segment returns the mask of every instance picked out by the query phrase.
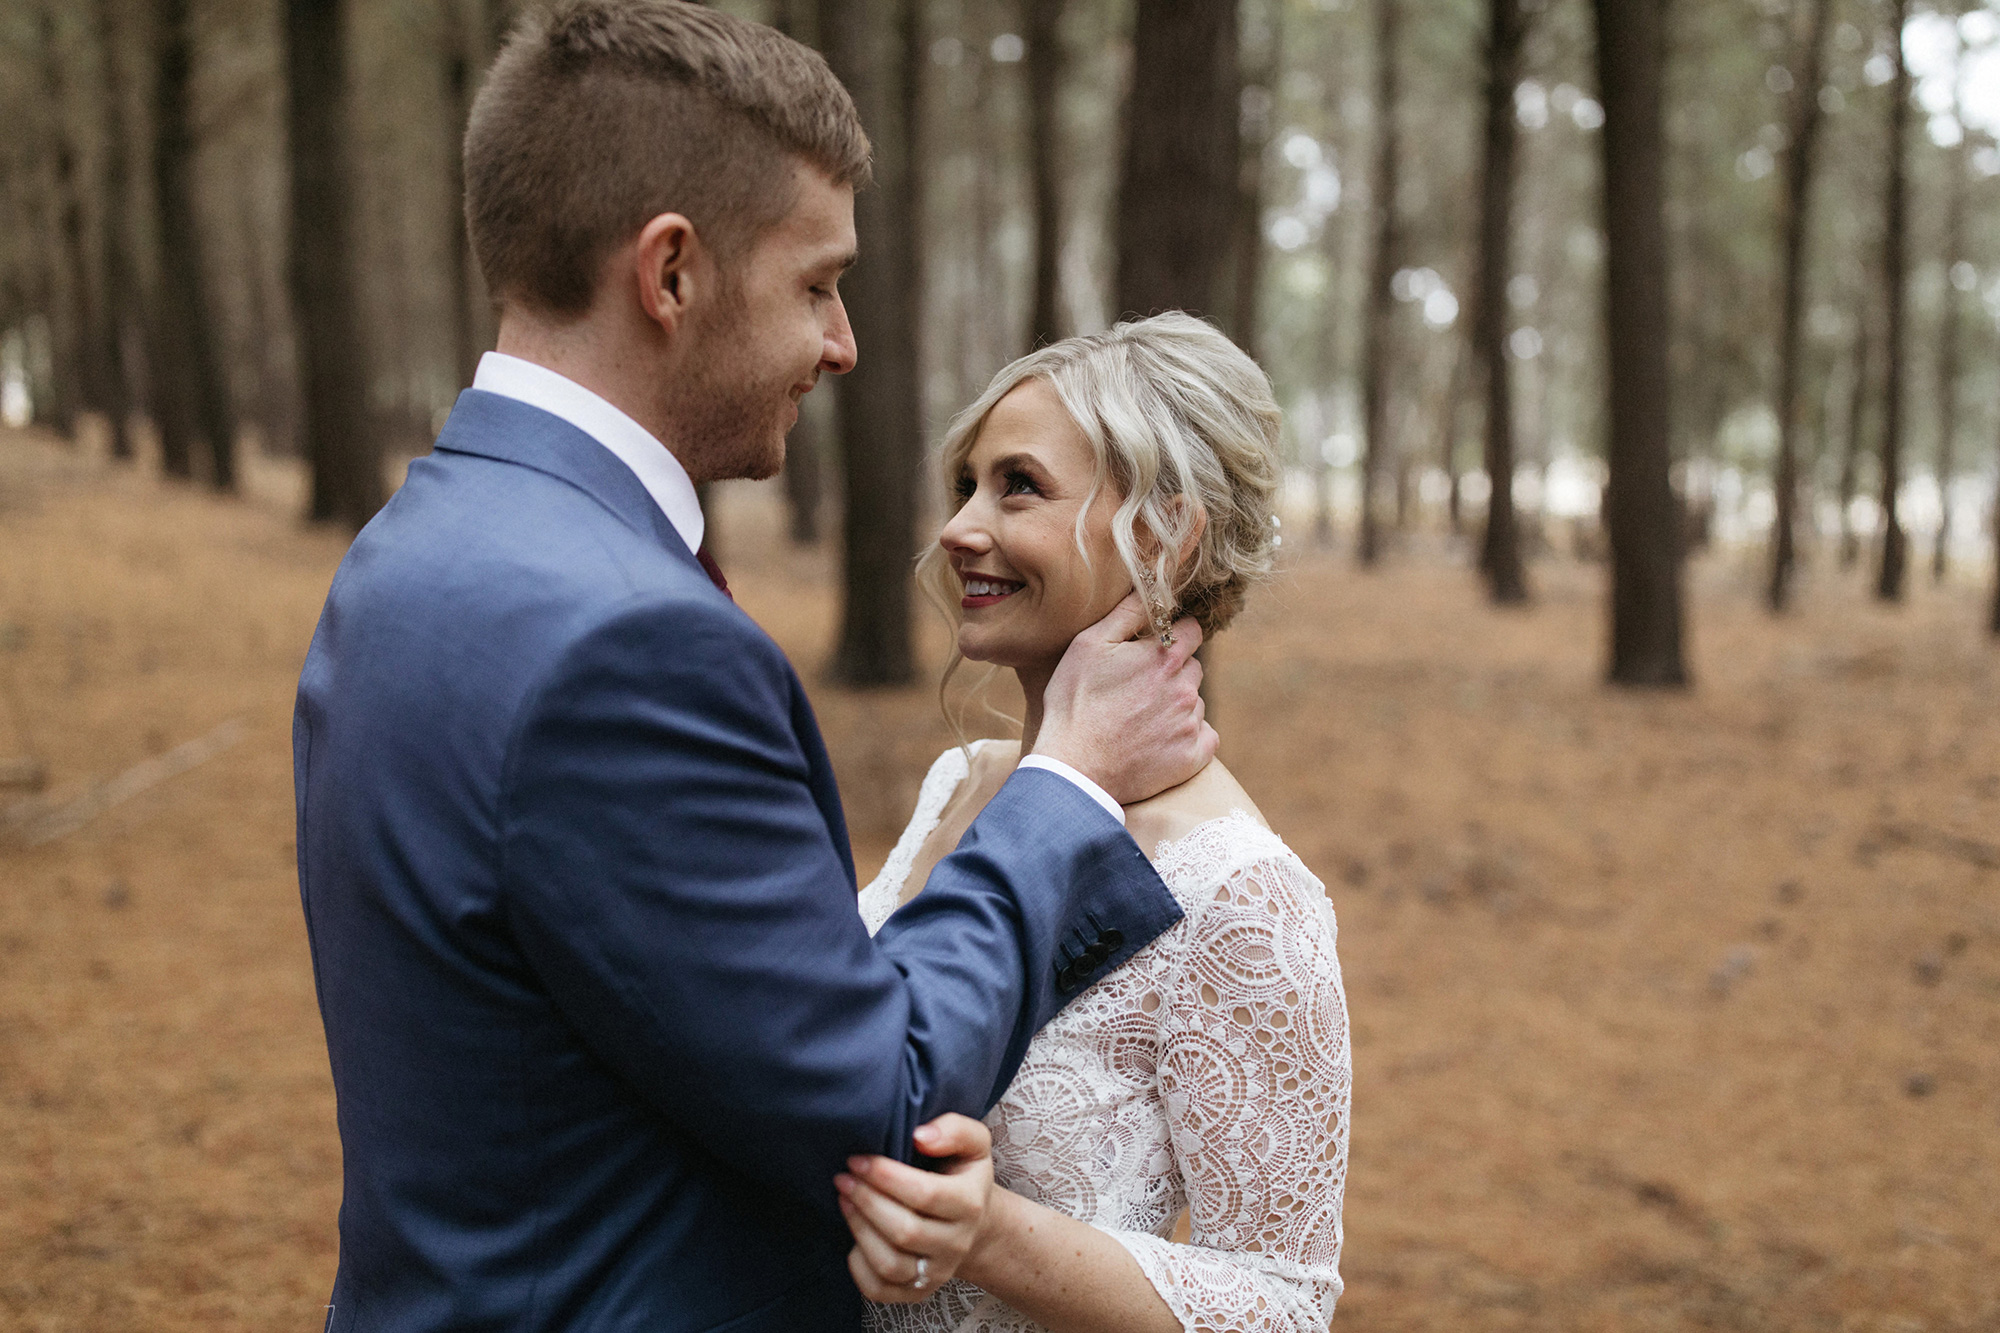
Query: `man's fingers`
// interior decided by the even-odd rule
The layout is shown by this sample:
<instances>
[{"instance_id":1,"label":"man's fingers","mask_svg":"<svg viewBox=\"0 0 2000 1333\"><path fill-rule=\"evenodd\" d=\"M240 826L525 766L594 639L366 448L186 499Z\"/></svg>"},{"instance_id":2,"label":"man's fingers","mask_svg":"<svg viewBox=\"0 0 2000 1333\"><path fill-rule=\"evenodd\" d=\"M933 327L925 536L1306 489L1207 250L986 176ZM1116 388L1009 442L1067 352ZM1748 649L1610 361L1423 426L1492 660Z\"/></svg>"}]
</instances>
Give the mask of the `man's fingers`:
<instances>
[{"instance_id":1,"label":"man's fingers","mask_svg":"<svg viewBox=\"0 0 2000 1333\"><path fill-rule=\"evenodd\" d=\"M1200 727L1200 736L1198 744L1203 766L1213 759L1219 745L1219 735L1211 725L1204 721Z\"/></svg>"},{"instance_id":2,"label":"man's fingers","mask_svg":"<svg viewBox=\"0 0 2000 1333\"><path fill-rule=\"evenodd\" d=\"M1173 622L1170 632L1173 642L1165 648L1171 668L1177 669L1199 649L1205 636L1198 623L1191 617L1182 617Z\"/></svg>"},{"instance_id":3,"label":"man's fingers","mask_svg":"<svg viewBox=\"0 0 2000 1333\"><path fill-rule=\"evenodd\" d=\"M1189 653L1174 669L1175 680L1184 680L1198 695L1202 681L1205 675L1205 665L1197 658Z\"/></svg>"},{"instance_id":4,"label":"man's fingers","mask_svg":"<svg viewBox=\"0 0 2000 1333\"><path fill-rule=\"evenodd\" d=\"M1106 642L1119 643L1134 639L1151 628L1151 618L1143 600L1136 591L1129 594L1102 619L1085 632Z\"/></svg>"}]
</instances>

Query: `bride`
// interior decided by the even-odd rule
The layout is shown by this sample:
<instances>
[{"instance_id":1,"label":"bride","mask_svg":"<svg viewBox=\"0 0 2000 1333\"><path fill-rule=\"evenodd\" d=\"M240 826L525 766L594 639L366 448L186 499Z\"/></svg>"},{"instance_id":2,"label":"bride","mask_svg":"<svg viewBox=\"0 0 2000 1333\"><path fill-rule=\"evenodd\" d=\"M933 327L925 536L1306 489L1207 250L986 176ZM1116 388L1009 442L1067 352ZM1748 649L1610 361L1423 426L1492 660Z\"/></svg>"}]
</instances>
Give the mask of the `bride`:
<instances>
[{"instance_id":1,"label":"bride","mask_svg":"<svg viewBox=\"0 0 2000 1333\"><path fill-rule=\"evenodd\" d=\"M870 1329L979 1333L1327 1329L1338 1294L1350 1079L1345 1005L1325 891L1218 760L1185 785L1125 810L1128 827L1185 910L1183 920L1117 970L1100 978L1090 948L1072 946L1057 986L1082 992L1036 1037L985 1127L956 1116L918 1133L920 1147L959 1159L946 1177L881 1158L856 1158L836 1184L855 1243L849 1266L871 1304ZM942 462L957 508L918 573L957 625L956 658L1014 670L1026 700L1020 744L983 740L947 751L927 774L913 820L859 905L871 932L917 891L1003 782L1040 727L1044 689L1068 642L1137 591L1157 635L1188 614L1210 634L1226 626L1273 561L1279 414L1262 371L1212 326L1173 312L1051 345L1009 365L949 429ZM1168 1239L1185 1209L1190 1239Z\"/></svg>"}]
</instances>

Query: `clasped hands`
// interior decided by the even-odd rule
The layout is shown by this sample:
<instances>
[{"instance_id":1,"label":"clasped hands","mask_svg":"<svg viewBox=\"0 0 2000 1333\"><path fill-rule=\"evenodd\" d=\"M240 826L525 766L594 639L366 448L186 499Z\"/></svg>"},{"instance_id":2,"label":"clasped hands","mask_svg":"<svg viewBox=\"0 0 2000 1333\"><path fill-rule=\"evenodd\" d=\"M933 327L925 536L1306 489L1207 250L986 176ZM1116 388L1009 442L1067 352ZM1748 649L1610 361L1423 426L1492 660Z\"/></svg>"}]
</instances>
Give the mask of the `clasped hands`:
<instances>
[{"instance_id":1,"label":"clasped hands","mask_svg":"<svg viewBox=\"0 0 2000 1333\"><path fill-rule=\"evenodd\" d=\"M926 1171L883 1156L850 1157L849 1171L835 1177L840 1209L856 1242L848 1255L848 1268L864 1298L881 1303L915 1303L928 1299L940 1284L959 1274L991 1238L997 1213L992 1201L1006 1192L994 1188L990 1133L982 1123L951 1112L919 1127L912 1136L919 1153L945 1162L938 1171Z\"/></svg>"}]
</instances>

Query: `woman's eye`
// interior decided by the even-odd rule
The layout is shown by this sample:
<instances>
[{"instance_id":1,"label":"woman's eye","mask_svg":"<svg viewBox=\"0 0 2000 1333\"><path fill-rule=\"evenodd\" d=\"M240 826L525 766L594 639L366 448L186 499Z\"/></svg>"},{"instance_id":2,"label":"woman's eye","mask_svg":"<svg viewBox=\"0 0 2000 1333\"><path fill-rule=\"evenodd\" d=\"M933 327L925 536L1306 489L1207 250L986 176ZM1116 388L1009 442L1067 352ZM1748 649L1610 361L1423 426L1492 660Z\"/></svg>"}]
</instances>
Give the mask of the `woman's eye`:
<instances>
[{"instance_id":1,"label":"woman's eye","mask_svg":"<svg viewBox=\"0 0 2000 1333\"><path fill-rule=\"evenodd\" d=\"M1006 475L1003 494L1009 496L1025 494L1038 494L1038 489L1032 479L1022 472L1011 472Z\"/></svg>"},{"instance_id":2,"label":"woman's eye","mask_svg":"<svg viewBox=\"0 0 2000 1333\"><path fill-rule=\"evenodd\" d=\"M952 493L961 504L970 500L976 490L976 484L970 476L962 476L953 483Z\"/></svg>"}]
</instances>

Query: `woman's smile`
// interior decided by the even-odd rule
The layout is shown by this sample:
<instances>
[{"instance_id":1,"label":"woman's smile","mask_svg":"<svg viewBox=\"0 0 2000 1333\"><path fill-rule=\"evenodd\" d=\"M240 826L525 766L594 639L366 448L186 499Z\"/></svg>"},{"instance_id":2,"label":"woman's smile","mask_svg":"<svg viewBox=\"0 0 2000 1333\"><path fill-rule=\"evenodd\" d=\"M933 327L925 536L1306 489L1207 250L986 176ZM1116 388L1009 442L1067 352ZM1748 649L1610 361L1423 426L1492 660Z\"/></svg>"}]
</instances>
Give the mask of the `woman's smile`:
<instances>
[{"instance_id":1,"label":"woman's smile","mask_svg":"<svg viewBox=\"0 0 2000 1333\"><path fill-rule=\"evenodd\" d=\"M1022 589L1025 584L991 576L961 575L964 588L961 607L966 610L995 605Z\"/></svg>"}]
</instances>

